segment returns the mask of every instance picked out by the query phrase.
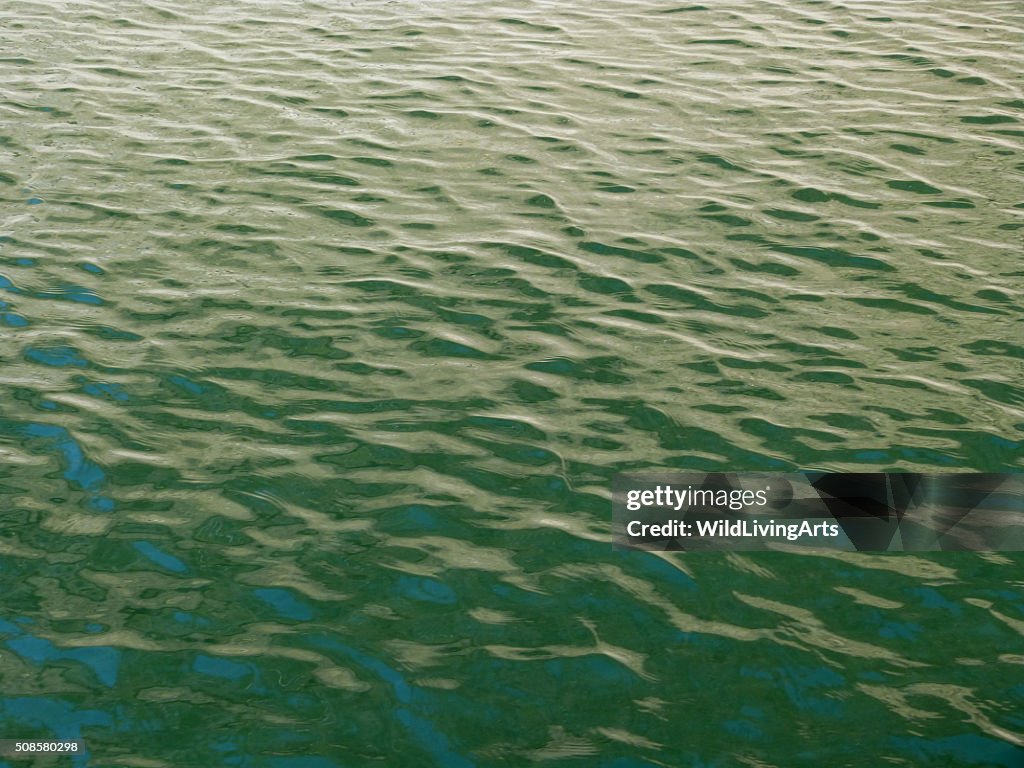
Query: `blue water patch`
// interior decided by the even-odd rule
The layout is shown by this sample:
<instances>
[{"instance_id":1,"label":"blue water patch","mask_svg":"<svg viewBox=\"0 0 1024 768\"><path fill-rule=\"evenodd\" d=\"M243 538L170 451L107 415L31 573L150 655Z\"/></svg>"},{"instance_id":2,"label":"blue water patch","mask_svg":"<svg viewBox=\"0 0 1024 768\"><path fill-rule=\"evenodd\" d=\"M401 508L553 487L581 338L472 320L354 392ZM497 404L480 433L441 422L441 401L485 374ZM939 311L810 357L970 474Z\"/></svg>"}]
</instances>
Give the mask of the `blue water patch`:
<instances>
[{"instance_id":1,"label":"blue water patch","mask_svg":"<svg viewBox=\"0 0 1024 768\"><path fill-rule=\"evenodd\" d=\"M309 638L314 645L334 649L340 651L364 668L374 673L390 686L401 705L395 712L396 719L407 729L421 747L433 757L437 764L446 768L472 768L476 764L454 751L449 739L430 721L412 712L409 706L416 704L430 708L428 702L422 697L416 695L413 686L409 684L401 674L380 660L363 653L326 635L319 635Z\"/></svg>"},{"instance_id":2,"label":"blue water patch","mask_svg":"<svg viewBox=\"0 0 1024 768\"><path fill-rule=\"evenodd\" d=\"M912 622L888 621L883 624L878 631L879 636L889 639L899 639L911 641L917 640L923 630L922 626Z\"/></svg>"},{"instance_id":3,"label":"blue water patch","mask_svg":"<svg viewBox=\"0 0 1024 768\"><path fill-rule=\"evenodd\" d=\"M161 550L151 543L147 541L138 541L133 544L134 549L151 561L165 569L177 573L183 573L188 570L186 565L179 559Z\"/></svg>"},{"instance_id":4,"label":"blue water patch","mask_svg":"<svg viewBox=\"0 0 1024 768\"><path fill-rule=\"evenodd\" d=\"M307 694L293 693L287 696L286 700L289 707L295 710L313 710L319 708L320 704L315 697Z\"/></svg>"},{"instance_id":5,"label":"blue water patch","mask_svg":"<svg viewBox=\"0 0 1024 768\"><path fill-rule=\"evenodd\" d=\"M908 590L910 594L917 596L924 607L933 609L936 608L941 609L949 613L955 617L960 617L963 612L962 606L945 598L937 589L930 587L916 587Z\"/></svg>"},{"instance_id":6,"label":"blue water patch","mask_svg":"<svg viewBox=\"0 0 1024 768\"><path fill-rule=\"evenodd\" d=\"M575 363L568 359L560 357L556 357L528 364L524 368L531 370L558 375L572 376L578 370L579 366Z\"/></svg>"},{"instance_id":7,"label":"blue water patch","mask_svg":"<svg viewBox=\"0 0 1024 768\"><path fill-rule=\"evenodd\" d=\"M111 399L120 402L126 402L130 399L128 394L119 385L99 382L91 382L82 387L84 393L97 397L107 399Z\"/></svg>"},{"instance_id":8,"label":"blue water patch","mask_svg":"<svg viewBox=\"0 0 1024 768\"><path fill-rule=\"evenodd\" d=\"M610 658L599 653L581 657L552 659L543 662L545 673L555 680L563 680L568 684L580 680L586 680L590 683L603 684L635 684L638 680L636 673Z\"/></svg>"},{"instance_id":9,"label":"blue water patch","mask_svg":"<svg viewBox=\"0 0 1024 768\"><path fill-rule=\"evenodd\" d=\"M858 461L875 462L887 460L890 456L887 452L879 450L862 450L853 454L853 458Z\"/></svg>"},{"instance_id":10,"label":"blue water patch","mask_svg":"<svg viewBox=\"0 0 1024 768\"><path fill-rule=\"evenodd\" d=\"M438 764L447 768L472 768L474 764L454 751L448 738L434 727L432 723L416 715L405 708L398 708L395 714L398 721L406 727L419 744Z\"/></svg>"},{"instance_id":11,"label":"blue water patch","mask_svg":"<svg viewBox=\"0 0 1024 768\"><path fill-rule=\"evenodd\" d=\"M764 736L764 731L755 724L747 720L728 720L723 722L722 728L731 735L745 740L752 741L761 740Z\"/></svg>"},{"instance_id":12,"label":"blue water patch","mask_svg":"<svg viewBox=\"0 0 1024 768\"><path fill-rule=\"evenodd\" d=\"M1005 610L1011 606L1019 613L1024 614L1024 593L1008 589L985 589L978 592L982 596L999 602L1000 610Z\"/></svg>"},{"instance_id":13,"label":"blue water patch","mask_svg":"<svg viewBox=\"0 0 1024 768\"><path fill-rule=\"evenodd\" d=\"M95 647L76 648L65 651L64 657L80 662L91 668L100 682L109 687L113 687L117 680L122 654L119 649L105 646L93 646Z\"/></svg>"},{"instance_id":14,"label":"blue water patch","mask_svg":"<svg viewBox=\"0 0 1024 768\"><path fill-rule=\"evenodd\" d=\"M87 499L86 504L88 508L98 512L107 513L114 511L116 508L116 502L112 499L105 496L94 496Z\"/></svg>"},{"instance_id":15,"label":"blue water patch","mask_svg":"<svg viewBox=\"0 0 1024 768\"><path fill-rule=\"evenodd\" d=\"M41 663L61 658L61 655L51 641L28 634L22 634L6 642L7 646L16 653L24 658L36 663Z\"/></svg>"},{"instance_id":16,"label":"blue water patch","mask_svg":"<svg viewBox=\"0 0 1024 768\"><path fill-rule=\"evenodd\" d=\"M92 305L100 305L104 304L103 299L90 289L74 284L68 284L57 290L41 291L36 294L36 298L63 300Z\"/></svg>"},{"instance_id":17,"label":"blue water patch","mask_svg":"<svg viewBox=\"0 0 1024 768\"><path fill-rule=\"evenodd\" d=\"M843 704L838 700L821 695L817 689L827 688L840 689L845 686L845 679L833 669L823 666L816 667L802 666L779 667L772 672L752 669L745 667L741 669L741 675L772 681L785 693L787 697L798 709L833 718L842 717L844 710Z\"/></svg>"},{"instance_id":18,"label":"blue water patch","mask_svg":"<svg viewBox=\"0 0 1024 768\"><path fill-rule=\"evenodd\" d=\"M3 319L6 324L12 327L24 327L29 325L29 321L21 315L14 313L3 313Z\"/></svg>"},{"instance_id":19,"label":"blue water patch","mask_svg":"<svg viewBox=\"0 0 1024 768\"><path fill-rule=\"evenodd\" d=\"M79 354L74 348L64 346L45 349L30 347L25 350L24 355L29 360L45 365L57 367L73 366L78 367L84 367L89 365L88 361Z\"/></svg>"},{"instance_id":20,"label":"blue water patch","mask_svg":"<svg viewBox=\"0 0 1024 768\"><path fill-rule=\"evenodd\" d=\"M201 674L236 681L254 673L250 665L234 661L221 657L217 657L200 654L193 661L192 669Z\"/></svg>"},{"instance_id":21,"label":"blue water patch","mask_svg":"<svg viewBox=\"0 0 1024 768\"><path fill-rule=\"evenodd\" d=\"M432 354L442 356L479 358L486 357L485 353L464 344L444 339L434 339L425 347Z\"/></svg>"},{"instance_id":22,"label":"blue water patch","mask_svg":"<svg viewBox=\"0 0 1024 768\"><path fill-rule=\"evenodd\" d=\"M197 395L201 394L206 390L203 386L182 375L175 374L167 377L167 380L174 385L187 391L192 394Z\"/></svg>"},{"instance_id":23,"label":"blue water patch","mask_svg":"<svg viewBox=\"0 0 1024 768\"><path fill-rule=\"evenodd\" d=\"M398 700L403 703L410 703L412 696L412 690L410 686L399 673L380 660L363 653L326 635L317 635L310 638L314 645L327 648L338 650L350 657L363 667L375 673L392 687Z\"/></svg>"},{"instance_id":24,"label":"blue water patch","mask_svg":"<svg viewBox=\"0 0 1024 768\"><path fill-rule=\"evenodd\" d=\"M215 751L220 753L237 752L239 748L239 743L233 739L227 738L212 742L209 747Z\"/></svg>"},{"instance_id":25,"label":"blue water patch","mask_svg":"<svg viewBox=\"0 0 1024 768\"><path fill-rule=\"evenodd\" d=\"M260 588L252 591L255 596L272 607L281 615L299 621L307 621L313 618L314 612L309 606L295 598L293 594L288 590L280 588Z\"/></svg>"},{"instance_id":26,"label":"blue water patch","mask_svg":"<svg viewBox=\"0 0 1024 768\"><path fill-rule=\"evenodd\" d=\"M2 619L0 619L0 634L15 635L20 634L23 630L18 625Z\"/></svg>"},{"instance_id":27,"label":"blue water patch","mask_svg":"<svg viewBox=\"0 0 1024 768\"><path fill-rule=\"evenodd\" d=\"M457 602L456 594L452 589L443 583L431 578L404 575L399 578L395 590L398 594L418 601L444 605L451 605Z\"/></svg>"},{"instance_id":28,"label":"blue water patch","mask_svg":"<svg viewBox=\"0 0 1024 768\"><path fill-rule=\"evenodd\" d=\"M5 622L0 622L0 632L14 636L5 642L8 648L23 658L37 664L63 660L75 661L89 667L100 682L109 687L113 687L116 682L120 663L121 653L118 649L104 646L67 648L59 648L50 641L27 633L15 625Z\"/></svg>"},{"instance_id":29,"label":"blue water patch","mask_svg":"<svg viewBox=\"0 0 1024 768\"><path fill-rule=\"evenodd\" d=\"M101 275L106 273L102 268L95 264L88 262L84 262L78 265L84 271L94 274L98 274Z\"/></svg>"},{"instance_id":30,"label":"blue water patch","mask_svg":"<svg viewBox=\"0 0 1024 768\"><path fill-rule=\"evenodd\" d=\"M389 519L394 519L403 528L408 528L421 531L435 531L439 529L439 522L434 509L422 504L410 504L387 515Z\"/></svg>"},{"instance_id":31,"label":"blue water patch","mask_svg":"<svg viewBox=\"0 0 1024 768\"><path fill-rule=\"evenodd\" d=\"M78 444L73 439L61 442L58 447L62 452L69 466L64 474L65 478L77 484L84 489L90 490L98 488L105 478L105 474L100 467L86 458L84 453Z\"/></svg>"},{"instance_id":32,"label":"blue water patch","mask_svg":"<svg viewBox=\"0 0 1024 768\"><path fill-rule=\"evenodd\" d=\"M839 688L845 686L845 678L833 669L824 666L812 667L787 667L782 670L801 685L808 687L830 687Z\"/></svg>"},{"instance_id":33,"label":"blue water patch","mask_svg":"<svg viewBox=\"0 0 1024 768\"><path fill-rule=\"evenodd\" d=\"M36 197L30 197L26 202L26 204L31 205L39 205L43 203L43 199Z\"/></svg>"},{"instance_id":34,"label":"blue water patch","mask_svg":"<svg viewBox=\"0 0 1024 768\"><path fill-rule=\"evenodd\" d=\"M199 627L206 627L211 625L210 619L188 612L177 610L173 612L172 617L176 622L184 624L192 624Z\"/></svg>"},{"instance_id":35,"label":"blue water patch","mask_svg":"<svg viewBox=\"0 0 1024 768\"><path fill-rule=\"evenodd\" d=\"M24 431L27 435L32 437L55 438L67 437L68 433L65 428L59 426L37 423L33 423L25 427Z\"/></svg>"},{"instance_id":36,"label":"blue water patch","mask_svg":"<svg viewBox=\"0 0 1024 768\"><path fill-rule=\"evenodd\" d=\"M53 425L38 423L31 423L22 429L27 436L46 439L49 443L49 447L62 455L67 466L63 476L85 490L97 490L105 479L105 474L99 466L87 458L83 450L66 429Z\"/></svg>"}]
</instances>

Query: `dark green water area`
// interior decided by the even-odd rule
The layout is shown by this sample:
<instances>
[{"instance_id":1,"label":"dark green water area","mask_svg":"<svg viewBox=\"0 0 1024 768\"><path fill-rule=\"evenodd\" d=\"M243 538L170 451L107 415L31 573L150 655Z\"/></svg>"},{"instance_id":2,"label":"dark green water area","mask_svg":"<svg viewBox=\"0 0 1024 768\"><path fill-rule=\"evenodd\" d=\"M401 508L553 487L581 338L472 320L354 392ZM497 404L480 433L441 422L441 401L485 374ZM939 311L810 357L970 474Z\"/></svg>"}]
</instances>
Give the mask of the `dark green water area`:
<instances>
[{"instance_id":1,"label":"dark green water area","mask_svg":"<svg viewBox=\"0 0 1024 768\"><path fill-rule=\"evenodd\" d=\"M1017 1L637 0L363 0L3 0L0 24L0 738L83 739L87 750L74 758L0 763L105 768L788 768L908 766L1019 768L1024 764L1024 554L616 553L610 543L612 475L625 471L1010 471L1024 469L1024 7Z\"/></svg>"}]
</instances>

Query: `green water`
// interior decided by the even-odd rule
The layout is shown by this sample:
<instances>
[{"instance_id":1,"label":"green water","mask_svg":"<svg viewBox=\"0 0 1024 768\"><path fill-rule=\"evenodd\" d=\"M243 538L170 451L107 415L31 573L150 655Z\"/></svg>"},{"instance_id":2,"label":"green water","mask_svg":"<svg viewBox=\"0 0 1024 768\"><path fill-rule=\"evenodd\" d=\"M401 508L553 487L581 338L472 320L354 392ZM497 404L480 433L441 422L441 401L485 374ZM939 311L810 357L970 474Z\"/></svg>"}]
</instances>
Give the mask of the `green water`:
<instances>
[{"instance_id":1,"label":"green water","mask_svg":"<svg viewBox=\"0 0 1024 768\"><path fill-rule=\"evenodd\" d=\"M589 767L1024 766L1024 595L1020 555L698 555L613 552L610 543L610 480L624 470L1013 470L1024 466L1024 184L1024 12L1018 2L606 2L419 0L340 2L5 1L0 22L0 738L84 738L89 752L63 764L149 768Z\"/></svg>"}]
</instances>

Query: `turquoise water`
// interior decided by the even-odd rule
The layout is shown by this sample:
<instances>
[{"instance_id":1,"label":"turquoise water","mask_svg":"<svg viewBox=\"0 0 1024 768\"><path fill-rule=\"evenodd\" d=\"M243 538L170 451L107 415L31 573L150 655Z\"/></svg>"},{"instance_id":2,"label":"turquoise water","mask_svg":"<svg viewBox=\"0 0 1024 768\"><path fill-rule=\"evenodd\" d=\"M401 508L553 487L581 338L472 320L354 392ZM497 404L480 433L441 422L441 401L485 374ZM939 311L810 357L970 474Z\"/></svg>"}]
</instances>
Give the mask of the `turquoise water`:
<instances>
[{"instance_id":1,"label":"turquoise water","mask_svg":"<svg viewBox=\"0 0 1024 768\"><path fill-rule=\"evenodd\" d=\"M651 470L1007 471L1024 466L1024 270L1021 265L1024 15L1018 2L588 2L73 2L11 1L0 10L0 588L0 738L84 738L75 766L326 768L361 766L706 766L1021 766L1024 762L1024 559L1018 554L620 554L610 546L610 480L615 472Z\"/></svg>"}]
</instances>

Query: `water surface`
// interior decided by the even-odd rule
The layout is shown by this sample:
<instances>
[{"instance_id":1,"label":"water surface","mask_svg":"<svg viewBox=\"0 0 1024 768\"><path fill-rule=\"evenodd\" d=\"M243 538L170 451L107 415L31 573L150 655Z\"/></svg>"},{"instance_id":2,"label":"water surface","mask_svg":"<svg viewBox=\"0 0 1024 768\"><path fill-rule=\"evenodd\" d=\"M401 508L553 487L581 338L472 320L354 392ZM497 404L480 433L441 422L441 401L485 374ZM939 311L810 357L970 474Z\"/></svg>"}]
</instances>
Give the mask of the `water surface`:
<instances>
[{"instance_id":1,"label":"water surface","mask_svg":"<svg viewBox=\"0 0 1024 768\"><path fill-rule=\"evenodd\" d=\"M463 766L1020 766L1024 761L1024 599L1020 555L690 555L612 552L609 533L611 475L626 470L1008 471L1024 465L1024 270L1021 265L1024 15L1018 2L544 2L48 2L8 0L0 11L0 584L0 736L86 739L76 766L303 768Z\"/></svg>"}]
</instances>

